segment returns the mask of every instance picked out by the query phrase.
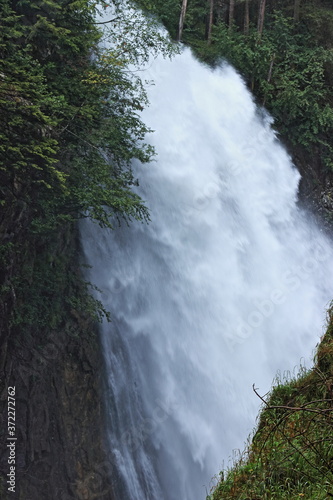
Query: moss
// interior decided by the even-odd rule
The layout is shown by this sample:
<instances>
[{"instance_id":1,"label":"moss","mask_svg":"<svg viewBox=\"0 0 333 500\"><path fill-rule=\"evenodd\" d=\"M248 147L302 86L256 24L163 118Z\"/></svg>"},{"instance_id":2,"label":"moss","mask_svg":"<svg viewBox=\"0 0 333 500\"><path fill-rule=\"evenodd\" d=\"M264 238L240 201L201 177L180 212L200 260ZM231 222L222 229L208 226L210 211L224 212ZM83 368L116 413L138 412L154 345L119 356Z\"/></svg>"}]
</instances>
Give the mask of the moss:
<instances>
[{"instance_id":1,"label":"moss","mask_svg":"<svg viewBox=\"0 0 333 500\"><path fill-rule=\"evenodd\" d=\"M332 304L328 312L328 327L325 335L317 350L317 363L318 369L328 377L331 378L333 377L333 307Z\"/></svg>"}]
</instances>

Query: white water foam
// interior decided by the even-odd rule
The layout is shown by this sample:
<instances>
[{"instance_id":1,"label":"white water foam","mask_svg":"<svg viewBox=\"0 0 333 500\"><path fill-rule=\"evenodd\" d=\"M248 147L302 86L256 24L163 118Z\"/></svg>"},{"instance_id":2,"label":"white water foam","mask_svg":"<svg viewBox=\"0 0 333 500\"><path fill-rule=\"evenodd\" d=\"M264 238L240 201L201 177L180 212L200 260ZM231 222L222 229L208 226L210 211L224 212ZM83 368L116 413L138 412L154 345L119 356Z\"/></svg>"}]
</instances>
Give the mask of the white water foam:
<instances>
[{"instance_id":1,"label":"white water foam","mask_svg":"<svg viewBox=\"0 0 333 500\"><path fill-rule=\"evenodd\" d=\"M112 314L113 322L102 326L102 338L108 382L107 398L110 423L108 438L115 475L119 482L118 500L202 500L210 488L212 478L227 462L234 448L242 449L247 436L253 427L260 402L251 389L254 382L262 395L267 392L277 370L293 370L303 356L309 367L312 352L322 332L327 304L332 296L332 247L326 238L297 206L298 173L271 128L271 119L257 110L252 98L238 74L228 64L214 71L198 63L188 49L171 61L157 59L146 74L156 82L148 90L151 105L143 114L143 121L156 132L147 139L157 148L157 161L148 166L134 165L141 184L138 191L152 211L150 225L138 223L112 231L101 230L90 222L82 225L82 239L87 260L93 267L90 278L103 292L101 298Z\"/></svg>"}]
</instances>

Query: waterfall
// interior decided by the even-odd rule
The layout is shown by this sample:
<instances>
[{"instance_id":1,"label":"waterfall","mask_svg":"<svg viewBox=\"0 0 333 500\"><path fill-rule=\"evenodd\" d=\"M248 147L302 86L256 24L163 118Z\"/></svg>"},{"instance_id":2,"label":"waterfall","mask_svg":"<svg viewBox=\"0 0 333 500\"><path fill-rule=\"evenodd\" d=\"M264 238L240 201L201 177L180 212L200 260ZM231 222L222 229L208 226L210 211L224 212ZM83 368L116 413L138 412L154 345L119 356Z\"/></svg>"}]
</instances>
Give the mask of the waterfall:
<instances>
[{"instance_id":1,"label":"waterfall","mask_svg":"<svg viewBox=\"0 0 333 500\"><path fill-rule=\"evenodd\" d=\"M215 71L203 66L186 49L172 60L156 59L144 75L155 82L147 88L151 106L143 112L143 121L155 131L147 140L156 147L157 160L148 166L132 165L141 183L138 191L151 211L151 223L125 225L113 231L102 230L92 223L83 223L81 233L86 260L93 267L88 278L102 290L100 298L111 313L113 323L103 323L101 332L107 378L106 401L109 423L107 438L119 500L203 500L211 486L211 478L227 465L234 449L243 449L245 440L254 426L260 402L251 389L254 383L262 395L267 392L277 371L294 370L301 358L310 367L314 348L322 333L326 306L332 296L332 246L307 213L297 206L297 193L300 176L272 129L272 119L262 110L258 109L237 72L226 63Z\"/></svg>"}]
</instances>

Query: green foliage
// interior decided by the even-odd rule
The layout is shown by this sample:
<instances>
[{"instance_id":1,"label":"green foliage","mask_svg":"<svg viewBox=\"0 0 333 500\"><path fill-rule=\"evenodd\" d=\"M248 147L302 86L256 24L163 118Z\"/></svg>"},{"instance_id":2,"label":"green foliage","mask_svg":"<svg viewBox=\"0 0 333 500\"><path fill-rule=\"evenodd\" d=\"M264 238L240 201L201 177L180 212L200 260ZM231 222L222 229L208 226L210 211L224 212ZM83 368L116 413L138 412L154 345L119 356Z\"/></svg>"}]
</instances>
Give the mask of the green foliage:
<instances>
[{"instance_id":1,"label":"green foliage","mask_svg":"<svg viewBox=\"0 0 333 500\"><path fill-rule=\"evenodd\" d=\"M5 267L0 277L1 302L6 313L12 308L10 324L17 331L48 327L54 328L72 308L90 312L95 319L105 312L100 304L89 297L87 284L81 282L78 273L68 274L69 259L53 258L51 266L48 255L50 244L73 222L81 218L90 217L103 227L112 227L122 221L149 220L148 210L133 188L139 183L131 169L132 159L147 164L155 154L153 148L144 142L149 131L141 120L140 113L147 102L144 86L136 70L148 61L149 56L161 52L166 56L173 52L173 47L151 19L147 20L123 2L113 1L110 16L114 21L103 25L95 20L100 11L108 10L106 3L89 0L3 0L0 5L0 110L1 114L0 141L0 205L2 209L0 220L0 257Z\"/></svg>"},{"instance_id":2,"label":"green foliage","mask_svg":"<svg viewBox=\"0 0 333 500\"><path fill-rule=\"evenodd\" d=\"M0 75L0 103L3 119L0 141L0 168L3 191L3 203L8 203L13 195L24 199L34 210L33 229L63 222L65 216L85 216L87 211L103 225L111 226L110 217L114 214L119 218L147 218L147 212L139 198L132 193L131 187L136 182L131 173L130 162L134 158L147 163L151 158L154 150L143 142L148 129L140 120L139 112L147 101L141 80L127 69L129 63L138 64L147 61L149 54L163 50L167 53L170 47L151 21L146 22L134 12L127 18L119 6L117 29L113 26L103 35L94 22L95 8L90 2L41 2L21 1L13 11L8 0L2 3L2 27L0 43L1 70ZM104 38L113 38L112 50L97 44Z\"/></svg>"},{"instance_id":3,"label":"green foliage","mask_svg":"<svg viewBox=\"0 0 333 500\"><path fill-rule=\"evenodd\" d=\"M136 3L145 11L156 15L160 22L164 24L167 28L172 38L176 39L177 35L179 16L181 8L181 4L180 0L138 0L134 3Z\"/></svg>"},{"instance_id":4,"label":"green foliage","mask_svg":"<svg viewBox=\"0 0 333 500\"><path fill-rule=\"evenodd\" d=\"M64 319L74 315L97 321L102 321L103 316L110 320L110 316L101 303L91 295L91 290L97 290L94 286L82 279L78 269L68 272L68 255L58 255L54 252L55 246L52 253L49 249L41 248L34 257L26 255L20 275L16 275L11 282L11 286L15 293L16 305L11 321L11 326L21 332L27 332L39 328L54 329L62 325Z\"/></svg>"},{"instance_id":5,"label":"green foliage","mask_svg":"<svg viewBox=\"0 0 333 500\"><path fill-rule=\"evenodd\" d=\"M309 33L297 32L291 19L287 18L280 12L276 12L270 16L261 38L254 27L247 36L236 30L231 31L223 24L216 27L214 33L215 49L217 54L222 54L242 72L260 102L265 105L275 118L275 125L282 136L287 137L295 145L300 145L309 151L313 148L319 148L327 167L332 163L332 151L331 138L333 130L333 96L332 89L327 85L326 66L332 63L332 52L318 45Z\"/></svg>"},{"instance_id":6,"label":"green foliage","mask_svg":"<svg viewBox=\"0 0 333 500\"><path fill-rule=\"evenodd\" d=\"M182 4L181 0L158 0L154 1L148 0L136 0L136 3L147 12L155 14L168 30L173 39L177 39L179 18ZM197 39L204 38L206 26L205 27L207 13L209 9L208 2L203 2L200 0L192 0L188 2L184 27L183 38L186 43L193 43Z\"/></svg>"}]
</instances>

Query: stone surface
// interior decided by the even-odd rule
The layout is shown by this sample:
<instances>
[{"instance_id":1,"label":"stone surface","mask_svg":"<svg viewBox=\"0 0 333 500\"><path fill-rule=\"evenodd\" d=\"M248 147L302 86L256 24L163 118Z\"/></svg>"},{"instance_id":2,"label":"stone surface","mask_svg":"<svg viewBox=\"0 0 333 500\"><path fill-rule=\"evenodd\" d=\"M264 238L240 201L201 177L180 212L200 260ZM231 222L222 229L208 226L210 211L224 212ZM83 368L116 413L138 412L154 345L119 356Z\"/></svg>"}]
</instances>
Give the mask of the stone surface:
<instances>
[{"instance_id":1,"label":"stone surface","mask_svg":"<svg viewBox=\"0 0 333 500\"><path fill-rule=\"evenodd\" d=\"M102 390L103 364L101 357L96 325L73 309L57 329L36 328L29 332L21 332L9 326L5 314L2 318L0 361L1 374L0 385L0 410L1 420L0 443L0 499L15 498L22 500L113 500L111 473L105 445ZM7 403L8 389L15 385L16 416L15 447L15 495L8 491L6 482L9 471L8 456ZM74 257L67 262L77 261L78 244L76 234L67 233L58 236L61 240L58 251L70 253ZM12 303L4 304L2 311L8 314L14 302L11 298Z\"/></svg>"}]
</instances>

